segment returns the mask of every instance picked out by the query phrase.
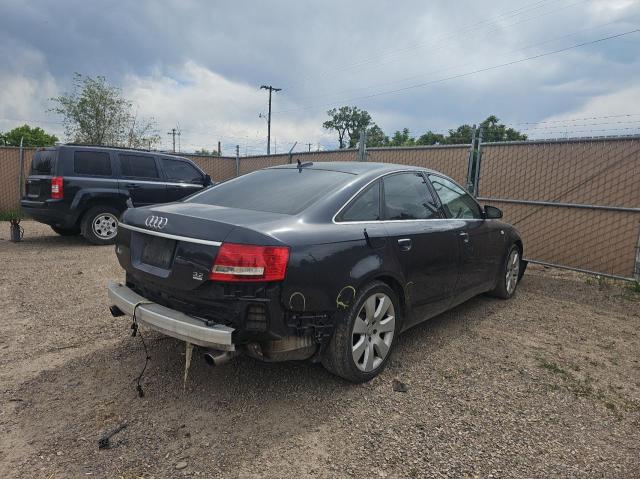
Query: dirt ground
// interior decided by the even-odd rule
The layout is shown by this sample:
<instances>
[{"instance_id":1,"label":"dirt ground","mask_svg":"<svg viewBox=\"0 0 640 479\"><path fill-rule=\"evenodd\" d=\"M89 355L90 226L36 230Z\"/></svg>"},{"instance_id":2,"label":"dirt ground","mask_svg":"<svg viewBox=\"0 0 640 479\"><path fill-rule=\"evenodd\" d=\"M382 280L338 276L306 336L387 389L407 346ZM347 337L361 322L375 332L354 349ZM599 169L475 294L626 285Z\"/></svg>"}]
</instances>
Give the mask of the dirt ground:
<instances>
[{"instance_id":1,"label":"dirt ground","mask_svg":"<svg viewBox=\"0 0 640 479\"><path fill-rule=\"evenodd\" d=\"M128 320L109 315L106 281L124 278L111 247L90 246L80 238L61 238L44 226L26 221L23 243L8 242L8 223L0 223L0 440L0 477L47 478L79 477L152 478L174 477L277 478L322 477L640 477L640 296L625 285L558 270L530 267L515 298L507 302L481 296L402 335L386 372L368 384L355 386L329 375L320 365L305 363L264 364L242 357L219 369L209 368L200 357L195 357L186 389L182 381L184 356L182 343L150 333L145 334L151 360L143 381L146 397L137 398L134 381L145 361L140 338L131 338ZM128 426L112 438L114 448L98 450L100 434L125 422ZM394 379L408 384L408 392L394 392Z\"/></svg>"}]
</instances>

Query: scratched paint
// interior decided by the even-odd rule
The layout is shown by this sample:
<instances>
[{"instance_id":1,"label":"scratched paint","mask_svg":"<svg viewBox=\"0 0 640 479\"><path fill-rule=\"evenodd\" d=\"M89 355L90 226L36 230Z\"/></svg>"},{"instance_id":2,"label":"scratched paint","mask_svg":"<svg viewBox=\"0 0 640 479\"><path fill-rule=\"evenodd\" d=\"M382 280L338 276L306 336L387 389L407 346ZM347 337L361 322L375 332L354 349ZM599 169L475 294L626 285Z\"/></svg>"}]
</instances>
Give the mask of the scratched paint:
<instances>
[{"instance_id":1,"label":"scratched paint","mask_svg":"<svg viewBox=\"0 0 640 479\"><path fill-rule=\"evenodd\" d=\"M289 305L292 310L300 311L305 311L306 309L306 298L304 294L300 292L296 291L296 292L292 293L289 299ZM300 298L302 302L302 308L298 307L298 305L294 305L293 302L294 302L294 298Z\"/></svg>"},{"instance_id":2,"label":"scratched paint","mask_svg":"<svg viewBox=\"0 0 640 479\"><path fill-rule=\"evenodd\" d=\"M355 297L356 293L356 289L350 285L348 285L341 289L336 299L336 305L338 309L347 309Z\"/></svg>"}]
</instances>

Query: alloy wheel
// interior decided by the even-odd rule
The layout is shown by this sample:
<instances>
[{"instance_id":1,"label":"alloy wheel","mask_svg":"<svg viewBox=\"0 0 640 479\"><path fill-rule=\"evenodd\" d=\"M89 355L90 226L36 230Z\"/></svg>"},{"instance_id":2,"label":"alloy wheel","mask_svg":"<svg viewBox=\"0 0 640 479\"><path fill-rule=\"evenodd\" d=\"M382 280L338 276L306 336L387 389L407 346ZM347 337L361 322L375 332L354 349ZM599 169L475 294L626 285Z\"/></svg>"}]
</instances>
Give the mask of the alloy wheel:
<instances>
[{"instance_id":1,"label":"alloy wheel","mask_svg":"<svg viewBox=\"0 0 640 479\"><path fill-rule=\"evenodd\" d=\"M352 354L353 360L358 369L368 373L379 367L389 353L395 331L395 312L393 303L389 296L383 293L374 293L366 299L355 319L352 334Z\"/></svg>"},{"instance_id":2,"label":"alloy wheel","mask_svg":"<svg viewBox=\"0 0 640 479\"><path fill-rule=\"evenodd\" d=\"M505 276L506 286L507 293L510 295L513 294L516 288L519 276L520 262L519 253L515 248L511 253L508 259L507 264Z\"/></svg>"},{"instance_id":3,"label":"alloy wheel","mask_svg":"<svg viewBox=\"0 0 640 479\"><path fill-rule=\"evenodd\" d=\"M107 240L112 238L116 236L117 232L117 228L118 222L117 218L113 214L107 213L102 213L94 218L92 225L92 229L95 235L99 238Z\"/></svg>"}]
</instances>

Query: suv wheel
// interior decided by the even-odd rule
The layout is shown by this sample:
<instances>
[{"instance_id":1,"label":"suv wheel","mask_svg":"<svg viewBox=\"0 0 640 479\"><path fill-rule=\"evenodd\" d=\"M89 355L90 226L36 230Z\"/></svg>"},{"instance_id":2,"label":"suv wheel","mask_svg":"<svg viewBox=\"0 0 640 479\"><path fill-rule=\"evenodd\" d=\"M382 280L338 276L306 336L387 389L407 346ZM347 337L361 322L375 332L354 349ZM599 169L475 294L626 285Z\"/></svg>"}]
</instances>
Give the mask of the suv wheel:
<instances>
[{"instance_id":1,"label":"suv wheel","mask_svg":"<svg viewBox=\"0 0 640 479\"><path fill-rule=\"evenodd\" d=\"M377 375L384 369L391 353L395 338L398 333L399 320L396 315L399 310L397 298L395 292L384 283L376 281L364 287L357 296L347 312L346 317L337 324L332 339L323 354L322 361L323 366L331 372L355 383L360 383L368 381Z\"/></svg>"},{"instance_id":2,"label":"suv wheel","mask_svg":"<svg viewBox=\"0 0 640 479\"><path fill-rule=\"evenodd\" d=\"M64 236L72 236L79 235L80 233L80 228L76 227L72 228L63 228L55 226L51 226L52 230L59 235Z\"/></svg>"},{"instance_id":3,"label":"suv wheel","mask_svg":"<svg viewBox=\"0 0 640 479\"><path fill-rule=\"evenodd\" d=\"M89 242L100 245L106 245L115 243L118 227L118 218L120 213L114 208L103 206L97 206L88 210L83 217L82 226L82 234Z\"/></svg>"}]
</instances>

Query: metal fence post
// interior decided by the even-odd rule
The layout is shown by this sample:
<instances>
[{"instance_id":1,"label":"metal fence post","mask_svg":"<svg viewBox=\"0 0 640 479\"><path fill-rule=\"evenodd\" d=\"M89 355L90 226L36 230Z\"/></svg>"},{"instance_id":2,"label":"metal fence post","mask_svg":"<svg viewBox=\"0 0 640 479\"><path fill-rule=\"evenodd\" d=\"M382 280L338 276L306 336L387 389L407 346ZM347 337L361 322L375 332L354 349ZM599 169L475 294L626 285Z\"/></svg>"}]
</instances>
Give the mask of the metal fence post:
<instances>
[{"instance_id":1,"label":"metal fence post","mask_svg":"<svg viewBox=\"0 0 640 479\"><path fill-rule=\"evenodd\" d=\"M640 229L639 227L638 242L637 240L636 251L635 263L634 268L633 277L636 281L640 282Z\"/></svg>"},{"instance_id":2,"label":"metal fence post","mask_svg":"<svg viewBox=\"0 0 640 479\"><path fill-rule=\"evenodd\" d=\"M239 147L240 149L239 145L236 145L236 177L240 176L240 166Z\"/></svg>"},{"instance_id":3,"label":"metal fence post","mask_svg":"<svg viewBox=\"0 0 640 479\"><path fill-rule=\"evenodd\" d=\"M476 142L476 138L477 132L475 124L473 127L471 145L469 151L468 165L467 178L467 190L473 194L474 163Z\"/></svg>"},{"instance_id":4,"label":"metal fence post","mask_svg":"<svg viewBox=\"0 0 640 479\"><path fill-rule=\"evenodd\" d=\"M475 170L473 190L473 194L476 198L479 194L479 186L480 174L482 159L482 153L481 149L482 145L482 126L480 126L478 133L477 148L475 162Z\"/></svg>"},{"instance_id":5,"label":"metal fence post","mask_svg":"<svg viewBox=\"0 0 640 479\"><path fill-rule=\"evenodd\" d=\"M292 152L295 147L296 147L297 143L297 140L292 146L290 150L289 149L288 158L289 164L293 163L292 162Z\"/></svg>"},{"instance_id":6,"label":"metal fence post","mask_svg":"<svg viewBox=\"0 0 640 479\"><path fill-rule=\"evenodd\" d=\"M358 155L357 159L362 162L367 161L366 154L366 138L367 134L366 129L363 129L360 134L359 144Z\"/></svg>"}]
</instances>

